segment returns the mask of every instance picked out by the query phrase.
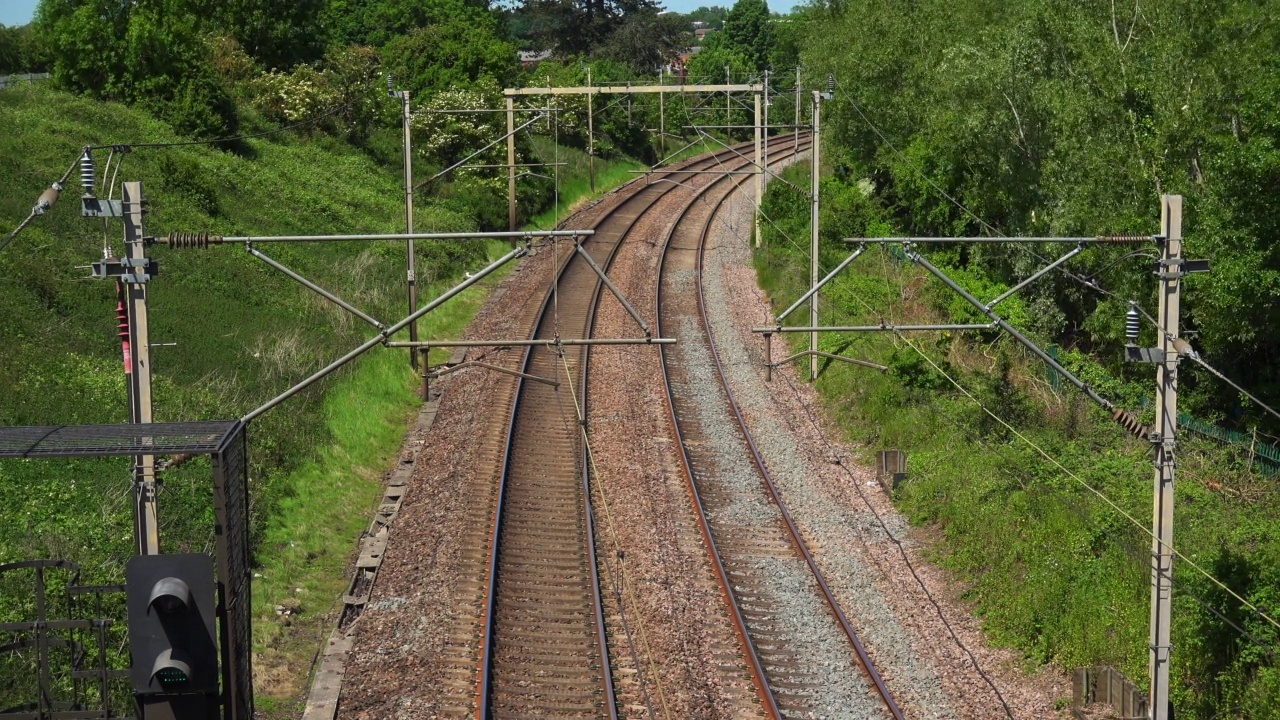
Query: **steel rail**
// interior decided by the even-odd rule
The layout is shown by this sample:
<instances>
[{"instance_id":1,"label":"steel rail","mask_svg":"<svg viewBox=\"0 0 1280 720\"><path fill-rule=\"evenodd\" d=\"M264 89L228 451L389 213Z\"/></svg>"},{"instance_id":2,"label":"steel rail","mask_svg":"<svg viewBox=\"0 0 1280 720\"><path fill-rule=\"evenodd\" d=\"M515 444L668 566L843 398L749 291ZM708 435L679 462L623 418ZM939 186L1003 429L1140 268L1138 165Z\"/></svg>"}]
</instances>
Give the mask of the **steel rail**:
<instances>
[{"instance_id":1,"label":"steel rail","mask_svg":"<svg viewBox=\"0 0 1280 720\"><path fill-rule=\"evenodd\" d=\"M779 720L783 717L733 590L731 581L711 529L694 474L692 465L676 415L674 392L667 367L665 348L662 351L660 367L667 400L668 418L686 481L686 488L694 507L700 533L709 555L721 596L739 639L743 656L752 679L756 694L769 718ZM695 204L705 199L705 193L730 178L726 175L713 181L696 193L681 209L664 237L662 254L656 279L656 302L655 333L662 335L663 278L671 242L676 230ZM723 196L717 203L711 218L724 202ZM799 151L798 144L792 146L795 152ZM740 183L734 183L735 187L740 187Z\"/></svg>"},{"instance_id":2,"label":"steel rail","mask_svg":"<svg viewBox=\"0 0 1280 720\"><path fill-rule=\"evenodd\" d=\"M499 571L499 551L502 540L503 513L509 490L507 483L512 464L518 414L525 399L524 378L517 378L515 387L514 402L509 416L496 495L496 509L489 541L488 576L485 580L485 599L483 607L480 662L475 691L475 717L479 720L490 718L493 687L492 669L496 636L495 628ZM595 622L601 650L602 681L609 718L617 718L616 699L612 684L612 673L604 624L594 543L594 533L587 474L583 473L587 549L592 580ZM527 375L539 341L537 336L545 321L556 290L554 286L545 293L541 307L530 331L529 344L520 365L520 373ZM582 262L579 253L569 253L557 273L557 282L566 275L575 262ZM676 186L661 191L643 207L641 214L649 209ZM602 281L597 278L591 304L592 312L599 301ZM637 192L622 202L619 209L633 202L649 186L637 186ZM607 262L611 261L630 229L630 224L614 245ZM709 158L692 161L693 164L720 162L719 152ZM599 227L617 216L616 210L602 217L594 227ZM584 381L588 355L584 350L582 364ZM589 321L594 322L593 314Z\"/></svg>"},{"instance_id":3,"label":"steel rail","mask_svg":"<svg viewBox=\"0 0 1280 720\"><path fill-rule=\"evenodd\" d=\"M896 720L905 720L903 715L832 591L811 552L807 546L767 468L732 390L729 385L715 341L715 336L707 310L702 279L707 239L712 223L710 218L702 232L697 253L696 287L698 303L713 363L719 382L727 397L735 419L755 465L760 473L769 495L777 507L795 548L803 557L818 584L826 601L851 644L865 672L876 688L886 707Z\"/></svg>"}]
</instances>

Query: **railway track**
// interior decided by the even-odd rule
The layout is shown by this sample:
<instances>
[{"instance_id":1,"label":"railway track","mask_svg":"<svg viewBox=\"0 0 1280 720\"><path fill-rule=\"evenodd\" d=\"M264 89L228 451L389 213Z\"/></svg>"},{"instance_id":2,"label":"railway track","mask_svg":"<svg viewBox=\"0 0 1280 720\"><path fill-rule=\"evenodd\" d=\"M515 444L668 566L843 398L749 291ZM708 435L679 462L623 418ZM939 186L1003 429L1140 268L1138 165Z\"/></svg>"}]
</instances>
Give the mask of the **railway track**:
<instances>
[{"instance_id":1,"label":"railway track","mask_svg":"<svg viewBox=\"0 0 1280 720\"><path fill-rule=\"evenodd\" d=\"M716 212L734 188L727 178L683 208L667 236L657 284L658 312L657 331L680 339L677 345L660 348L670 416L689 492L720 586L741 641L761 706L770 718L903 717L823 576L767 470L724 376L704 302L701 283L703 256Z\"/></svg>"},{"instance_id":2,"label":"railway track","mask_svg":"<svg viewBox=\"0 0 1280 720\"><path fill-rule=\"evenodd\" d=\"M559 387L522 378L510 383L493 415L500 418L477 444L493 450L495 483L489 498L478 498L469 510L471 531L463 560L476 571L458 584L476 595L480 616L459 618L450 632L440 710L444 716L486 718L615 718L617 714L593 540L592 513L587 476L582 466L581 431L567 382L583 387L587 348L582 346L530 347L507 367L531 376L559 380ZM537 308L512 310L527 314L532 339L587 337L602 290L598 276L572 248L540 248L566 257L554 263L557 280ZM581 245L594 262L607 269L635 222L680 184L651 182L640 186L594 224L595 235ZM742 145L684 165L682 169L741 168L747 166ZM664 178L660 170L650 178Z\"/></svg>"}]
</instances>

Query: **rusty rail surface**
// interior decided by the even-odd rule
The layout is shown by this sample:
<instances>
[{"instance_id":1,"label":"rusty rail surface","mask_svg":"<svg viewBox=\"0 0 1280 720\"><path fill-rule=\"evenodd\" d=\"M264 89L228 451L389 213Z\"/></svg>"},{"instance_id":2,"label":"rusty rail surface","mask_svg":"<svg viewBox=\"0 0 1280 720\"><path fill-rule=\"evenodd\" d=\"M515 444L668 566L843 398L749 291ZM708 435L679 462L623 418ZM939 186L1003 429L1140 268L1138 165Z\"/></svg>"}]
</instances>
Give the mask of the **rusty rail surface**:
<instances>
[{"instance_id":1,"label":"rusty rail surface","mask_svg":"<svg viewBox=\"0 0 1280 720\"><path fill-rule=\"evenodd\" d=\"M490 532L481 625L481 649L474 689L474 717L598 718L617 717L594 548L591 502L576 413L567 409L573 402L553 386L515 380ZM545 294L531 338L587 337L601 293L601 280L579 254L570 251L558 270L556 286ZM632 182L631 196L597 222L594 235L582 245L595 262L607 269L634 222L679 184ZM587 346L535 346L526 349L519 372L554 378L568 367L585 386ZM691 162L683 167L713 166L740 155L740 147ZM649 178L662 178L665 172L656 170Z\"/></svg>"},{"instance_id":2,"label":"rusty rail surface","mask_svg":"<svg viewBox=\"0 0 1280 720\"><path fill-rule=\"evenodd\" d=\"M802 558L812 574L827 606L849 642L862 668L888 711L900 720L903 716L831 590L796 526L757 448L726 378L714 340L714 334L707 312L702 280L706 241L716 213L739 183L717 182L724 190L698 232L697 246L694 252L698 310L709 354L738 430L770 500L777 508L792 548ZM678 408L680 404L672 386L672 369L668 368L668 349L663 348L663 377L667 392L670 421L677 437L688 489L699 520L700 528L714 564L722 595L730 607L734 624L740 635L762 703L771 717L810 712L811 708L805 707L803 692L779 697L770 679L786 684L799 682L792 678L770 676L785 676L790 667L786 661L763 662L755 650L749 621L738 607L737 592L730 581L726 558L717 543L704 500L705 490L699 487L695 469L696 463L688 448L699 444L691 435L697 431L682 424ZM658 282L659 307L663 307L663 278L667 270L666 254L671 248L679 221L671 229L664 245L664 256ZM682 221L696 204L691 202L681 212ZM661 333L663 310L659 310L657 332ZM743 588L744 594L755 594L749 586Z\"/></svg>"}]
</instances>

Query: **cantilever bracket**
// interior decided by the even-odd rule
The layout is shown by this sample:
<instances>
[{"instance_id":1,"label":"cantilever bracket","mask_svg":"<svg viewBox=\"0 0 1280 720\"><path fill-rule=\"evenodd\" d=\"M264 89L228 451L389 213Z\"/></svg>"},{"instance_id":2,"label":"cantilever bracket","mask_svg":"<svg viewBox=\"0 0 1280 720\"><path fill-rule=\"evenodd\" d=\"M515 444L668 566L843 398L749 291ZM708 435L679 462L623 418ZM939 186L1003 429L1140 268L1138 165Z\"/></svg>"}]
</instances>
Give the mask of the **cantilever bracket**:
<instances>
[{"instance_id":1,"label":"cantilever bracket","mask_svg":"<svg viewBox=\"0 0 1280 720\"><path fill-rule=\"evenodd\" d=\"M803 304L850 264L865 251L866 245L859 245L857 249L852 253L813 287L809 290L776 318L775 322L780 325L787 316Z\"/></svg>"},{"instance_id":2,"label":"cantilever bracket","mask_svg":"<svg viewBox=\"0 0 1280 720\"><path fill-rule=\"evenodd\" d=\"M385 330L385 325L344 300L335 294L328 291L294 271L256 249L251 242L245 242L247 252L311 290L380 330Z\"/></svg>"},{"instance_id":3,"label":"cantilever bracket","mask_svg":"<svg viewBox=\"0 0 1280 720\"><path fill-rule=\"evenodd\" d=\"M644 332L646 337L651 337L652 333L649 326L621 292L607 276L604 271L588 253L580 242L575 242L575 249L585 260L598 276L603 283L623 306Z\"/></svg>"},{"instance_id":4,"label":"cantilever bracket","mask_svg":"<svg viewBox=\"0 0 1280 720\"><path fill-rule=\"evenodd\" d=\"M492 364L479 361L467 361L430 373L429 378L439 378L470 367L478 367L549 385L558 388L559 381L517 371Z\"/></svg>"}]
</instances>

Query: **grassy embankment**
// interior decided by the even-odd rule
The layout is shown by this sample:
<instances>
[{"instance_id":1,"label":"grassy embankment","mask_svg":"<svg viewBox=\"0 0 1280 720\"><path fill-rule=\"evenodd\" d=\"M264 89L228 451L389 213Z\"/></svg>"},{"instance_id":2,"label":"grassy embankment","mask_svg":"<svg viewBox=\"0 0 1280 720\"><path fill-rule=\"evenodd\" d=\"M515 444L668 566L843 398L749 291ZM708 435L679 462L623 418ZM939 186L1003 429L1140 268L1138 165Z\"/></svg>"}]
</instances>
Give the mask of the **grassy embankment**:
<instances>
[{"instance_id":1,"label":"grassy embankment","mask_svg":"<svg viewBox=\"0 0 1280 720\"><path fill-rule=\"evenodd\" d=\"M872 465L876 449L901 448L910 454L910 475L894 501L932 539L933 557L957 579L993 642L1022 652L1030 666L1051 662L1065 669L1087 664L1114 664L1141 686L1146 678L1150 540L1144 529L1151 515L1150 445L1128 437L1076 391L1004 335L913 333L908 342L888 334L861 333L855 336L822 338L822 349L889 365L887 374L836 362L822 370L817 386L831 414ZM1280 530L1273 481L1251 473L1245 449L1222 448L1183 432L1180 443L1176 548L1264 609L1280 601ZM1209 718L1221 707L1238 707L1241 717L1275 717L1280 703L1280 674L1274 659L1207 611L1193 595L1272 648L1280 634L1182 561L1176 565L1174 616L1174 674L1178 716ZM823 291L822 324L980 321L919 268L875 247ZM808 203L792 189L774 182L766 199L766 211L783 229L766 228L768 242L755 259L762 284L783 308L807 288ZM1064 363L1101 391L1136 410L1154 386L1125 387L1079 351L1065 351ZM832 206L840 236L894 234L869 201L847 200ZM943 371L1070 472L1064 472L963 395ZM947 271L982 297L994 297L1006 288L951 266ZM852 249L824 237L821 265L830 269ZM1030 309L1015 297L1000 306L1017 327ZM1097 488L1135 520L1130 522L1085 487ZM806 187L808 168L802 165L788 171L796 183ZM833 199L857 189L834 184L822 192ZM805 311L788 320L808 324Z\"/></svg>"},{"instance_id":2,"label":"grassy embankment","mask_svg":"<svg viewBox=\"0 0 1280 720\"><path fill-rule=\"evenodd\" d=\"M150 286L152 339L177 345L154 348L155 417L160 421L236 418L290 385L365 332L283 277L231 246L199 251L152 250L162 269ZM5 337L0 365L0 425L24 425L121 422L127 414L115 322L114 284L86 278L85 264L101 256L104 238L121 254L120 228L80 218L78 177L74 174L60 202L0 254L0 272L14 281L0 284L0 334ZM393 230L398 210L397 178L356 152L332 142L278 137L247 142L236 154L203 147L137 149L126 157L120 179L141 181L150 206L145 225L150 233L209 230L223 234ZM0 463L0 562L44 556L79 562L84 583L119 582L123 562L132 554L131 508L127 462L83 461ZM167 126L138 110L76 98L39 85L0 91L0 226L7 231L24 218L39 192L60 177L84 144L180 141ZM266 415L250 427L252 516L256 537L284 502L300 494L288 473L330 438L321 401L328 383L301 394L285 409ZM323 247L274 246L269 254L381 316L390 314L392 284L399 276L396 253L372 245L337 244ZM165 473L160 499L162 551L169 552L212 550L213 523L207 461L199 460ZM31 700L21 659L7 654L0 662L19 663L0 675L13 683L0 686L0 706ZM0 613L23 617L16 579L0 601ZM431 207L441 223L465 228L466 217ZM105 181L106 151L97 153L100 182ZM259 543L259 558L271 551Z\"/></svg>"},{"instance_id":3,"label":"grassy embankment","mask_svg":"<svg viewBox=\"0 0 1280 720\"><path fill-rule=\"evenodd\" d=\"M258 576L254 590L262 706L278 717L294 714L307 667L327 626L325 617L341 590L354 543L379 495L380 475L396 452L407 420L415 409L414 382L402 352L376 351L254 422L250 429L253 517ZM153 251L164 269L151 286L153 339L177 345L155 348L156 419L168 421L239 417L369 335L369 329L233 247L174 252L157 246ZM0 254L0 271L16 281L0 284L0 334L6 338L0 370L0 425L120 422L125 416L124 386L114 328L114 287L85 277L80 266L100 256L104 235L120 254L120 229L80 218L75 174L59 203ZM149 202L148 233L205 230L226 234L396 231L401 221L399 171L378 166L362 154L333 140L283 135L246 142L235 154L205 147L139 149L127 156L120 179L142 181ZM0 561L54 556L81 563L84 582L116 582L132 547L127 464L121 461L0 463ZM0 228L16 226L41 190L60 176L86 143L179 141L168 127L139 110L84 100L38 85L0 92ZM402 248L389 244L264 245L264 251L386 321L402 315ZM207 462L198 460L166 473L160 499L162 548L166 552L212 550L212 519ZM499 245L418 243L424 297L436 294L498 252ZM457 336L484 298L483 285L425 318L421 325L426 337ZM419 199L418 224L444 231L475 228L465 208ZM562 216L586 187L584 155L562 149ZM33 697L21 660L1 669L0 704L15 704ZM638 162L597 162L600 189L625 181ZM0 613L21 617L28 609L12 599L22 583L9 582ZM303 607L287 628L273 607L295 595ZM97 154L101 178L106 153Z\"/></svg>"}]
</instances>

